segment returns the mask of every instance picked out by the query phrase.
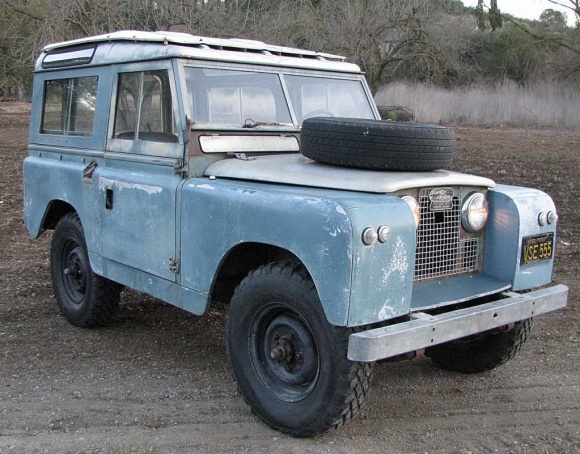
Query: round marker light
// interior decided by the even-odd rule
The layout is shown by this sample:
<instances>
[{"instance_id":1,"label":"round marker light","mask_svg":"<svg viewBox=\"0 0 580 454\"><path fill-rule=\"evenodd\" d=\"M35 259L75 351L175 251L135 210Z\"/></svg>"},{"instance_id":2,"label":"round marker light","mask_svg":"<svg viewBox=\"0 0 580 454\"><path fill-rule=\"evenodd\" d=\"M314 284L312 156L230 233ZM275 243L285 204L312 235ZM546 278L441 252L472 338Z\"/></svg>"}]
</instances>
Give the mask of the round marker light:
<instances>
[{"instance_id":1,"label":"round marker light","mask_svg":"<svg viewBox=\"0 0 580 454\"><path fill-rule=\"evenodd\" d=\"M411 209L413 213L415 220L416 227L418 228L420 221L421 216L420 213L420 208L419 204L416 199L410 196L404 196L403 195L402 200L406 202L407 204Z\"/></svg>"},{"instance_id":2,"label":"round marker light","mask_svg":"<svg viewBox=\"0 0 580 454\"><path fill-rule=\"evenodd\" d=\"M362 234L362 240L365 245L371 245L378 240L378 235L375 229L371 227L366 227Z\"/></svg>"},{"instance_id":3,"label":"round marker light","mask_svg":"<svg viewBox=\"0 0 580 454\"><path fill-rule=\"evenodd\" d=\"M541 212L538 217L538 222L540 226L544 226L547 224L548 220L548 216L546 213L542 212Z\"/></svg>"},{"instance_id":4,"label":"round marker light","mask_svg":"<svg viewBox=\"0 0 580 454\"><path fill-rule=\"evenodd\" d=\"M389 227L385 225L380 225L377 231L378 241L381 243L386 243L388 240L390 236L390 229Z\"/></svg>"},{"instance_id":5,"label":"round marker light","mask_svg":"<svg viewBox=\"0 0 580 454\"><path fill-rule=\"evenodd\" d=\"M465 230L472 233L481 230L485 225L487 221L489 213L489 206L485 196L481 193L473 193L466 198L462 207L462 224Z\"/></svg>"},{"instance_id":6,"label":"round marker light","mask_svg":"<svg viewBox=\"0 0 580 454\"><path fill-rule=\"evenodd\" d=\"M558 216L556 212L552 211L549 211L547 215L547 220L548 224L553 224L557 222L558 220Z\"/></svg>"}]
</instances>

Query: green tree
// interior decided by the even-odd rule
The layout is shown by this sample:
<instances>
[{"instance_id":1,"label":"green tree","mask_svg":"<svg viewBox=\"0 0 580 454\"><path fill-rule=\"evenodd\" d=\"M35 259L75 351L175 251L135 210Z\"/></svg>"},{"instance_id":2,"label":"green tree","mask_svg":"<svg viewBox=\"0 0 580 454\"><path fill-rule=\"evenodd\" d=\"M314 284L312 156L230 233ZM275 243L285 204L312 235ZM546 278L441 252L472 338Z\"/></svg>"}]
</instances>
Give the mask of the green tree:
<instances>
[{"instance_id":1,"label":"green tree","mask_svg":"<svg viewBox=\"0 0 580 454\"><path fill-rule=\"evenodd\" d=\"M491 0L489 16L489 20L492 31L495 31L503 26L503 18L497 4L497 0Z\"/></svg>"},{"instance_id":2,"label":"green tree","mask_svg":"<svg viewBox=\"0 0 580 454\"><path fill-rule=\"evenodd\" d=\"M535 75L541 71L546 62L546 53L550 50L546 48L546 43L541 40L534 38L519 27L509 24L498 35L492 35L490 43L492 54L488 66L488 71L496 74L497 80L508 78L515 81L521 85L524 85L532 81Z\"/></svg>"},{"instance_id":3,"label":"green tree","mask_svg":"<svg viewBox=\"0 0 580 454\"><path fill-rule=\"evenodd\" d=\"M552 9L545 9L541 14L539 19L543 26L547 29L551 31L556 31L561 32L565 30L567 26L567 21L565 15L560 11Z\"/></svg>"},{"instance_id":4,"label":"green tree","mask_svg":"<svg viewBox=\"0 0 580 454\"><path fill-rule=\"evenodd\" d=\"M475 14L477 22L477 28L482 32L486 30L487 29L487 25L486 14L484 10L484 5L483 0L478 0L478 3L475 9Z\"/></svg>"}]
</instances>

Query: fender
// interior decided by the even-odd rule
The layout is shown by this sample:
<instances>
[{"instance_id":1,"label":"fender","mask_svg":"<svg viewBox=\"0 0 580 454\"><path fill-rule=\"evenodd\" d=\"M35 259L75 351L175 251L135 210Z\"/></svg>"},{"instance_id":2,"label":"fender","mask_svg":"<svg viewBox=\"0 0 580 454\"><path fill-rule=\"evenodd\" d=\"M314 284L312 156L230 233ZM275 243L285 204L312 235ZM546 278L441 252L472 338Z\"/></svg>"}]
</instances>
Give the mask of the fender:
<instances>
[{"instance_id":1,"label":"fender","mask_svg":"<svg viewBox=\"0 0 580 454\"><path fill-rule=\"evenodd\" d=\"M329 323L341 326L366 324L408 313L409 309L413 270L413 254L404 252L414 250L415 230L412 213L401 199L390 196L293 187L219 179L213 180L193 178L184 185L181 197L182 226L181 237L181 285L201 293L208 293L220 263L232 248L243 243L257 243L268 244L288 250L300 259L312 276ZM361 240L362 231L370 225L375 228L383 224L390 225L392 242L366 247Z\"/></svg>"},{"instance_id":2,"label":"fender","mask_svg":"<svg viewBox=\"0 0 580 454\"><path fill-rule=\"evenodd\" d=\"M516 291L529 289L550 283L553 265L553 260L547 260L529 265L521 265L522 242L523 237L549 233L554 235L554 248L556 244L556 233L557 223L540 226L538 219L540 213L557 212L554 203L548 195L539 190L505 185L498 185L488 192L491 216L486 227L486 245L483 271L497 278L512 283L512 290Z\"/></svg>"}]
</instances>

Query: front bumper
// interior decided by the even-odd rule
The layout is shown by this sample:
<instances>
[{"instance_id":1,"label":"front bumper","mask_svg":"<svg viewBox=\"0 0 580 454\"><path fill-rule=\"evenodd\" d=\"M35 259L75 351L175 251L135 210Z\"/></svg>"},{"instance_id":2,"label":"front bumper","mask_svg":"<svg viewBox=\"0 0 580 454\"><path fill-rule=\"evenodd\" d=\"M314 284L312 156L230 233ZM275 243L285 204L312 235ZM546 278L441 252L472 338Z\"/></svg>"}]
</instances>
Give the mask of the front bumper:
<instances>
[{"instance_id":1,"label":"front bumper","mask_svg":"<svg viewBox=\"0 0 580 454\"><path fill-rule=\"evenodd\" d=\"M511 292L504 292L500 300L464 309L456 310L437 315L431 315L421 312L412 312L410 321L361 332L350 335L348 350L348 359L354 361L369 362L392 357L500 327L545 313L559 309L566 305L568 289L564 284L522 294Z\"/></svg>"}]
</instances>

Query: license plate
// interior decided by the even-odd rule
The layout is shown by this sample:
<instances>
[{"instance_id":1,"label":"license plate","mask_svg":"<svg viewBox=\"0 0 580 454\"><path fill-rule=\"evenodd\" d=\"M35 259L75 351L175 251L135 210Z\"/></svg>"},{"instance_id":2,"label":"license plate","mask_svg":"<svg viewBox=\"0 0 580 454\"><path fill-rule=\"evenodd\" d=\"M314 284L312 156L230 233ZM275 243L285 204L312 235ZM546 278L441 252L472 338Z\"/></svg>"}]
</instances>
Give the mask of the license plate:
<instances>
[{"instance_id":1,"label":"license plate","mask_svg":"<svg viewBox=\"0 0 580 454\"><path fill-rule=\"evenodd\" d=\"M522 241L521 258L520 265L530 264L552 259L554 250L554 233L548 233L546 234L524 237Z\"/></svg>"}]
</instances>

